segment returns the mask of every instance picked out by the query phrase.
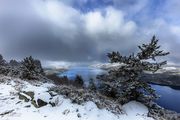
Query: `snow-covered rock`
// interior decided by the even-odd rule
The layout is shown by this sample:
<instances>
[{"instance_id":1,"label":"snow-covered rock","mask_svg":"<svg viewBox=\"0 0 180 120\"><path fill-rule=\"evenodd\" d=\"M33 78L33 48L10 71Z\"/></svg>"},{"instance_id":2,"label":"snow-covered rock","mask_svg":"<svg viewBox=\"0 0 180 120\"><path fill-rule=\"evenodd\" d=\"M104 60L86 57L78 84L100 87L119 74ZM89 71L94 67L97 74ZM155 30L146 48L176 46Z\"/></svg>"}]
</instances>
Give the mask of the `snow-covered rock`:
<instances>
[{"instance_id":1,"label":"snow-covered rock","mask_svg":"<svg viewBox=\"0 0 180 120\"><path fill-rule=\"evenodd\" d=\"M50 95L48 91L49 88L54 85L47 83L43 84L39 83L32 83L20 80L21 79L14 79L5 77L5 78L0 77L0 120L61 120L114 120L153 120L153 118L147 117L148 109L143 105L142 104L135 101L132 101L124 105L123 104L123 108L124 114L122 114L116 115L109 111L105 109L98 109L95 103L94 103L90 101L82 105L74 104L68 99L65 99L62 95L58 95L54 92ZM33 91L34 93L34 100L41 99L48 102L52 100L52 101L56 102L56 106L54 107L53 107L49 104L40 108L37 108L32 105L30 101L25 103L22 99L21 101L18 97L18 93L21 91ZM54 97L51 99L52 95Z\"/></svg>"}]
</instances>

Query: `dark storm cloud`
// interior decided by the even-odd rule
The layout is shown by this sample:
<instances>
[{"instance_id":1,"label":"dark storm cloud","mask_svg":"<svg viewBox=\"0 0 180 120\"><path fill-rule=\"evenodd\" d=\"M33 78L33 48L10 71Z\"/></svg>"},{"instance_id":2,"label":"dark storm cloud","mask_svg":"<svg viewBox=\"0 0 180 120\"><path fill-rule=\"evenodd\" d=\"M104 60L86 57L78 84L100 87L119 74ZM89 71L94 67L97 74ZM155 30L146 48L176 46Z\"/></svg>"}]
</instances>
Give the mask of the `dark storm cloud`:
<instances>
[{"instance_id":1,"label":"dark storm cloud","mask_svg":"<svg viewBox=\"0 0 180 120\"><path fill-rule=\"evenodd\" d=\"M4 50L5 52L5 56L7 53L9 57L10 55L10 58L17 58L21 57L22 58L26 56L32 55L39 58L49 60L64 60L75 61L79 60L84 61L82 60L87 61L89 56L88 54L93 55L96 51L96 45L93 41L87 40L89 38L84 38L83 35L78 37L77 35L76 38L77 40L70 42L72 43L67 43L64 41L69 39L61 37L61 33L60 32L58 36L54 34L50 25L46 23L43 23L43 21L37 20L36 21L29 19L28 25L21 25L23 24L21 22L17 22L13 23L13 28L12 26L10 30L7 26L4 29L2 27L1 31L3 37L2 41ZM11 23L7 23L9 21L6 21L6 24L8 25L12 24L12 20ZM13 19L13 21L18 21L17 19ZM67 34L71 35L71 32ZM83 40L86 39L86 41Z\"/></svg>"},{"instance_id":2,"label":"dark storm cloud","mask_svg":"<svg viewBox=\"0 0 180 120\"><path fill-rule=\"evenodd\" d=\"M11 1L2 1L3 3L0 13L0 29L1 53L7 58L21 58L30 55L46 60L54 60L77 61L91 61L104 59L105 53L109 50L114 49L118 50L119 46L126 47L130 45L125 39L129 38L128 35L131 37L134 34L136 27L135 23L131 21L125 21L124 18L123 13L113 8L104 9L107 15L103 15L101 10L99 9L93 12L83 14L79 11L58 1L43 1L39 0L37 1L19 0L12 5ZM121 43L121 38L125 41L118 46L114 45L114 41L115 42ZM112 25L112 22L117 22L116 25Z\"/></svg>"},{"instance_id":3,"label":"dark storm cloud","mask_svg":"<svg viewBox=\"0 0 180 120\"><path fill-rule=\"evenodd\" d=\"M28 4L25 3L28 1L18 1L22 3L17 5L15 4L11 4L11 2L4 2L4 9L1 9L0 14L0 35L1 49L1 53L8 58L18 58L16 59L22 58L29 55L32 55L41 59L50 60L58 60L79 61L77 60L83 61L87 61L91 59L91 55L93 57L98 57L94 54L98 52L96 52L96 44L87 37L83 35L85 33L81 33L81 30L75 32L79 32L74 41L66 42L70 38L68 38L62 34L67 34L71 37L71 31L68 32L70 33L63 33L62 29L59 29L60 32L57 31L58 35L55 34L53 28L56 27L56 26L38 16L34 10L33 7Z\"/></svg>"},{"instance_id":4,"label":"dark storm cloud","mask_svg":"<svg viewBox=\"0 0 180 120\"><path fill-rule=\"evenodd\" d=\"M171 61L178 63L180 59L179 53L180 25L176 20L180 17L177 12L180 4L177 0L168 1L156 0L149 1L147 0L98 0L100 1L92 0L16 0L0 0L0 52L8 59L12 58L21 59L26 56L32 55L43 60L64 61L104 61L106 57L106 53L113 50L119 50L124 54L128 54L132 52L136 52L137 50L136 45L149 41L152 35L156 34L165 50L170 51L171 55L167 58Z\"/></svg>"}]
</instances>

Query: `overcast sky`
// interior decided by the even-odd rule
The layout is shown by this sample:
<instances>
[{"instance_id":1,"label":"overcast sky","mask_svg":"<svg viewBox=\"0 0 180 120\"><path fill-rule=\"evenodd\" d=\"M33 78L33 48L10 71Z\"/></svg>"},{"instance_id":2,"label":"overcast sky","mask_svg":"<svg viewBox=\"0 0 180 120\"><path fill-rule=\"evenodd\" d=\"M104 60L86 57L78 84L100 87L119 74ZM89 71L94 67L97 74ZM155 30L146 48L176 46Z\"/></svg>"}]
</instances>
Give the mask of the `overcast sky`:
<instances>
[{"instance_id":1,"label":"overcast sky","mask_svg":"<svg viewBox=\"0 0 180 120\"><path fill-rule=\"evenodd\" d=\"M166 59L172 62L179 64L180 60L180 0L0 0L0 53L7 59L22 59L23 57L31 55L45 61L64 61L75 62L80 61L84 62L95 61L105 61L106 53L112 51L112 50L119 51L125 55L137 51L137 45L143 43L148 43L154 34L158 37L163 48L171 53Z\"/></svg>"}]
</instances>

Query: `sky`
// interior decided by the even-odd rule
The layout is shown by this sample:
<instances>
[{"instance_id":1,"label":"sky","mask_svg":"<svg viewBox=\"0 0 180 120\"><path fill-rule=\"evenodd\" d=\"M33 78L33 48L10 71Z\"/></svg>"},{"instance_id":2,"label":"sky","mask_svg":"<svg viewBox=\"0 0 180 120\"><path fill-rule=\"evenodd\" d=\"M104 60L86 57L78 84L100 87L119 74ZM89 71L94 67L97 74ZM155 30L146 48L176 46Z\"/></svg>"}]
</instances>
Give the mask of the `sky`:
<instances>
[{"instance_id":1,"label":"sky","mask_svg":"<svg viewBox=\"0 0 180 120\"><path fill-rule=\"evenodd\" d=\"M180 1L178 0L0 0L0 52L7 60L14 59L18 60L30 55L34 56L34 57L44 61L56 61L79 62L91 62L96 61L103 62L107 61L106 53L113 51L118 51L124 55L127 55L133 52L138 52L137 45L149 42L153 35L156 35L162 48L171 54L164 58L171 63L180 64L180 19Z\"/></svg>"}]
</instances>

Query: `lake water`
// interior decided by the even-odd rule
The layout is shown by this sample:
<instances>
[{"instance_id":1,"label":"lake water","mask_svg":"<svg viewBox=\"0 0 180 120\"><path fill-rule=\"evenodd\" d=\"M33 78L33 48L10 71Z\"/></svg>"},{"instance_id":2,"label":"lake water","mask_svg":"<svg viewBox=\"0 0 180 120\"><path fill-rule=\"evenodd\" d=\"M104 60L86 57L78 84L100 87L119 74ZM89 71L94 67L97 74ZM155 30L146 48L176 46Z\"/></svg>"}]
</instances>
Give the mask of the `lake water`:
<instances>
[{"instance_id":1,"label":"lake water","mask_svg":"<svg viewBox=\"0 0 180 120\"><path fill-rule=\"evenodd\" d=\"M168 86L154 85L151 86L156 90L157 94L161 96L157 101L157 103L161 106L162 106L167 109L173 110L180 113L180 87L178 91L177 87L176 89L174 89Z\"/></svg>"},{"instance_id":2,"label":"lake water","mask_svg":"<svg viewBox=\"0 0 180 120\"><path fill-rule=\"evenodd\" d=\"M178 89L174 89L168 86L154 85L151 86L157 91L157 92L161 97L156 101L159 105L167 109L172 110L173 110L180 113L180 88ZM100 69L87 67L74 67L64 72L59 74L59 76L67 76L68 78L73 80L76 76L77 74L82 76L83 80L84 80L85 84L88 84L89 79L91 78L96 79L96 75L104 73L105 71Z\"/></svg>"},{"instance_id":3,"label":"lake water","mask_svg":"<svg viewBox=\"0 0 180 120\"><path fill-rule=\"evenodd\" d=\"M77 75L81 75L86 85L87 84L88 84L89 81L92 77L92 79L96 79L96 75L101 74L105 72L104 70L90 67L74 67L72 68L71 68L68 70L64 72L59 74L59 76L66 76L69 78L67 79L74 80L76 76Z\"/></svg>"}]
</instances>

